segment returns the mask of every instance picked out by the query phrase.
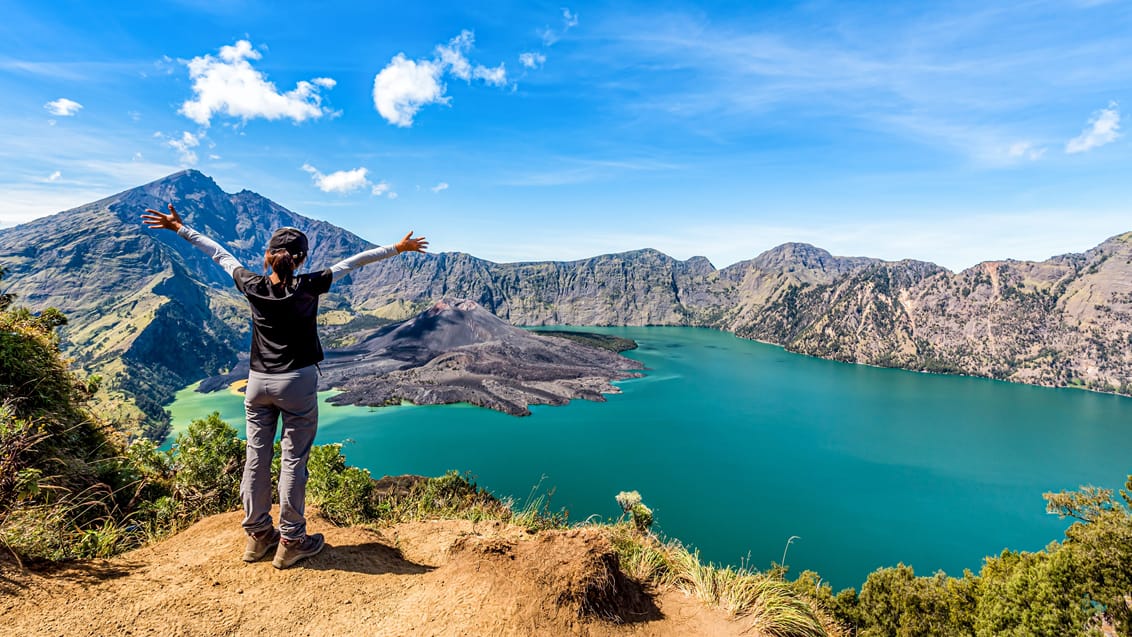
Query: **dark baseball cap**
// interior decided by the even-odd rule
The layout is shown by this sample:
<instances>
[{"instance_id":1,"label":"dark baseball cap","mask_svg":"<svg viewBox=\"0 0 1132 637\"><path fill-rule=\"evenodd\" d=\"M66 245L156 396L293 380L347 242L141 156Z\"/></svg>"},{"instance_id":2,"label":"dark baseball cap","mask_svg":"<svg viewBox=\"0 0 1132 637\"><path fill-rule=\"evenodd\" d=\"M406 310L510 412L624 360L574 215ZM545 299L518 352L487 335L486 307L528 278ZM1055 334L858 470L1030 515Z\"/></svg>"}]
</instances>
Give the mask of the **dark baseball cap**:
<instances>
[{"instance_id":1,"label":"dark baseball cap","mask_svg":"<svg viewBox=\"0 0 1132 637\"><path fill-rule=\"evenodd\" d=\"M270 250L284 249L296 259L306 258L309 247L308 239L305 234L297 228L289 227L283 227L278 229L273 233L268 246Z\"/></svg>"}]
</instances>

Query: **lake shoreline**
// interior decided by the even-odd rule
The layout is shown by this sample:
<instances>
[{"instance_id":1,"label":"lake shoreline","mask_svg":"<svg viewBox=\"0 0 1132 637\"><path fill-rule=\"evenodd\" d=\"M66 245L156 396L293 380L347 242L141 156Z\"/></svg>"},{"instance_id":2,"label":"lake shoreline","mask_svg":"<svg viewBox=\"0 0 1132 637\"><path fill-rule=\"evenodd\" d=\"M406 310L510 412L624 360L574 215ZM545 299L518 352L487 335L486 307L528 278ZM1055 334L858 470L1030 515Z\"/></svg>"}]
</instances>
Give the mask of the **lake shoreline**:
<instances>
[{"instance_id":1,"label":"lake shoreline","mask_svg":"<svg viewBox=\"0 0 1132 637\"><path fill-rule=\"evenodd\" d=\"M786 537L802 536L790 549L791 573L811 567L838 587L858 585L870 570L904 561L924 574L939 569L956 574L1005 549L1037 550L1060 537L1066 523L1046 515L1040 494L1090 484L1118 487L1130 469L1119 450L1132 447L1132 401L1110 400L1095 392L1069 392L957 375L905 374L906 370L849 364L796 354L720 331L695 328L584 328L633 337L641 346L627 354L650 368L646 377L623 382L606 403L572 402L564 406L539 408L526 420L466 406L347 407L323 410L318 444L351 440L343 449L349 463L382 474L440 475L450 469L472 472L482 486L522 504L536 485L554 492L549 505L569 508L572 519L619 514L612 495L624 490L638 490L656 513L657 530L700 548L705 558L723 564L750 563L761 569L780 559ZM199 417L216 408L242 431L242 399L230 394L194 394L183 389L178 395L176 425L192 410ZM853 498L830 497L832 485ZM955 508L969 512L961 517L941 514Z\"/></svg>"}]
</instances>

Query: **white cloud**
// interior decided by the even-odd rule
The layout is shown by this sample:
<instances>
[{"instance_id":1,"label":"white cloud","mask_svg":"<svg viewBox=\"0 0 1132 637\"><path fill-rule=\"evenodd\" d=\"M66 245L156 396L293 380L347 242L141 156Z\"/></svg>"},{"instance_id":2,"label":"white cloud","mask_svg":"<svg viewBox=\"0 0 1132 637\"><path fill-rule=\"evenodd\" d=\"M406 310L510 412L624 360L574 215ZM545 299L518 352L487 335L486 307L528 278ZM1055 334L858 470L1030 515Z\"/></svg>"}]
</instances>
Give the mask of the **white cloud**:
<instances>
[{"instance_id":1,"label":"white cloud","mask_svg":"<svg viewBox=\"0 0 1132 637\"><path fill-rule=\"evenodd\" d=\"M54 182L58 180L62 174L60 170L55 170L47 179L48 182Z\"/></svg>"},{"instance_id":2,"label":"white cloud","mask_svg":"<svg viewBox=\"0 0 1132 637\"><path fill-rule=\"evenodd\" d=\"M411 127L415 116L423 106L434 103L449 104L450 98L445 95L447 87L442 78L447 74L468 82L476 79L493 86L503 86L507 84L506 70L503 62L494 68L470 62L466 54L474 47L474 33L465 29L446 44L437 45L434 59L409 60L404 53L399 53L374 77L373 98L375 107L381 116L391 124L402 127Z\"/></svg>"},{"instance_id":3,"label":"white cloud","mask_svg":"<svg viewBox=\"0 0 1132 637\"><path fill-rule=\"evenodd\" d=\"M1045 154L1047 149L1044 147L1036 147L1030 142L1017 142L1008 148L1008 155L1013 158L1020 159L1027 159L1033 161L1042 158Z\"/></svg>"},{"instance_id":4,"label":"white cloud","mask_svg":"<svg viewBox=\"0 0 1132 637\"><path fill-rule=\"evenodd\" d=\"M198 161L198 157L192 149L199 146L201 138L185 130L180 138L171 139L167 141L167 145L178 151L178 157L180 162L184 165L195 165Z\"/></svg>"},{"instance_id":5,"label":"white cloud","mask_svg":"<svg viewBox=\"0 0 1132 637\"><path fill-rule=\"evenodd\" d=\"M83 105L75 101L65 98L61 98L45 103L44 108L50 113L56 116L67 117L74 116L77 112L83 108Z\"/></svg>"},{"instance_id":6,"label":"white cloud","mask_svg":"<svg viewBox=\"0 0 1132 637\"><path fill-rule=\"evenodd\" d=\"M235 45L221 47L218 57L207 55L194 58L187 63L196 98L184 102L179 112L202 126L208 126L213 115L222 114L246 120L259 117L271 120L286 118L296 122L319 118L331 111L322 107L320 88L332 88L336 82L330 78L317 78L311 81L299 81L293 90L282 93L259 71L253 68L249 60L258 60L263 56L246 40L240 40Z\"/></svg>"},{"instance_id":7,"label":"white cloud","mask_svg":"<svg viewBox=\"0 0 1132 637\"><path fill-rule=\"evenodd\" d=\"M323 192L345 194L360 190L369 187L371 195L379 197L386 196L391 199L396 198L396 193L391 190L391 185L384 180L376 183L372 182L369 178L369 169L361 167L350 170L341 170L328 174L324 174L309 163L304 163L302 169L311 175L313 183Z\"/></svg>"},{"instance_id":8,"label":"white cloud","mask_svg":"<svg viewBox=\"0 0 1132 637\"><path fill-rule=\"evenodd\" d=\"M449 188L449 184L446 182L441 182L431 188L432 192L438 193Z\"/></svg>"},{"instance_id":9,"label":"white cloud","mask_svg":"<svg viewBox=\"0 0 1132 637\"><path fill-rule=\"evenodd\" d=\"M499 66L491 68L480 65L477 65L474 70L474 77L483 81L487 84L493 86L501 87L507 84L505 65L501 62Z\"/></svg>"},{"instance_id":10,"label":"white cloud","mask_svg":"<svg viewBox=\"0 0 1132 637\"><path fill-rule=\"evenodd\" d=\"M1094 148L1105 145L1114 141L1119 137L1119 126L1120 116L1116 102L1111 102L1108 108L1098 111L1089 122L1089 126L1078 136L1068 142L1065 148L1066 153L1073 154L1089 151Z\"/></svg>"},{"instance_id":11,"label":"white cloud","mask_svg":"<svg viewBox=\"0 0 1132 637\"><path fill-rule=\"evenodd\" d=\"M576 13L572 13L569 8L563 8L562 12L564 23L564 31L578 25L578 17Z\"/></svg>"},{"instance_id":12,"label":"white cloud","mask_svg":"<svg viewBox=\"0 0 1132 637\"><path fill-rule=\"evenodd\" d=\"M451 74L466 81L470 81L472 73L472 68L465 55L472 47L474 43L474 33L468 30L462 30L460 34L454 38L446 45L438 45L436 49L437 57L441 65L446 66Z\"/></svg>"},{"instance_id":13,"label":"white cloud","mask_svg":"<svg viewBox=\"0 0 1132 637\"><path fill-rule=\"evenodd\" d=\"M311 174L312 180L317 187L324 192L334 192L343 194L355 191L363 188L370 184L368 177L368 168L362 167L351 170L341 170L328 174L324 174L310 164L303 164L302 169Z\"/></svg>"},{"instance_id":14,"label":"white cloud","mask_svg":"<svg viewBox=\"0 0 1132 637\"><path fill-rule=\"evenodd\" d=\"M441 66L431 61L414 61L408 59L399 52L390 63L375 76L373 92L374 104L380 115L390 123L402 127L412 126L413 118L422 106L433 103L448 103L449 98L444 96L445 86L439 81L443 71Z\"/></svg>"},{"instance_id":15,"label":"white cloud","mask_svg":"<svg viewBox=\"0 0 1132 637\"><path fill-rule=\"evenodd\" d=\"M519 55L520 64L524 67L530 69L534 69L542 66L546 61L546 57L544 54L537 52L524 52Z\"/></svg>"},{"instance_id":16,"label":"white cloud","mask_svg":"<svg viewBox=\"0 0 1132 637\"><path fill-rule=\"evenodd\" d=\"M552 46L557 42L572 28L578 25L578 14L574 13L568 8L562 8L562 13L563 25L561 31L556 31L547 26L539 32L545 45Z\"/></svg>"}]
</instances>

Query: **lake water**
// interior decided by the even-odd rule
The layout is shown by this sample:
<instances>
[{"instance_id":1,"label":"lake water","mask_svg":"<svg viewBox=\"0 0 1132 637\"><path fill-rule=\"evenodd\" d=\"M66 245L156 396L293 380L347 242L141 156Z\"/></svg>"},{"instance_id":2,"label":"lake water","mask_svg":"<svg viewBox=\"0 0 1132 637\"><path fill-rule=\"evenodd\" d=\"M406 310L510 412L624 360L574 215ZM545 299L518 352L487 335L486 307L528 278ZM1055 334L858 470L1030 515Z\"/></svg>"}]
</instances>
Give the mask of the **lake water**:
<instances>
[{"instance_id":1,"label":"lake water","mask_svg":"<svg viewBox=\"0 0 1132 637\"><path fill-rule=\"evenodd\" d=\"M535 407L531 417L518 418L467 405L377 408L322 406L318 444L351 440L343 449L348 461L374 473L439 475L450 469L471 472L482 486L523 503L534 487L553 488L552 506L567 508L573 520L617 517L616 492L637 489L654 512L656 530L700 549L706 560L764 568L781 559L789 537L796 536L785 558L793 574L813 568L837 589L859 585L874 568L905 562L924 575L942 569L956 575L1006 548L1034 551L1061 537L1067 523L1045 513L1042 493L1090 484L1118 488L1132 469L1132 399L1086 392L857 366L790 354L779 348L703 328L584 328L637 340L641 348L626 354L647 364L647 377L618 383L623 392L602 403L575 401L565 407ZM175 430L214 410L242 431L242 397L224 391L205 396L186 388L171 407Z\"/></svg>"}]
</instances>

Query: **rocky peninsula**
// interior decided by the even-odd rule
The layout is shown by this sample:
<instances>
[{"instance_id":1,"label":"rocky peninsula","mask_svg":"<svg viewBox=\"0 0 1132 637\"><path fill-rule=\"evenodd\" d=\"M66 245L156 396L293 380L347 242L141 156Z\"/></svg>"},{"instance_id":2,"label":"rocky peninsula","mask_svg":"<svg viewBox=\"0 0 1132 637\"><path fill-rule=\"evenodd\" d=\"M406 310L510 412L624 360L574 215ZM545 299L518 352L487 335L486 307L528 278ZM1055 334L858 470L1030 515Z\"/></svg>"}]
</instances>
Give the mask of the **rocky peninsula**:
<instances>
[{"instance_id":1,"label":"rocky peninsula","mask_svg":"<svg viewBox=\"0 0 1132 637\"><path fill-rule=\"evenodd\" d=\"M444 404L465 402L519 416L530 415L528 405L562 405L575 398L604 402L603 394L620 392L610 381L638 377L642 364L614 353L549 334L545 336L512 326L472 301L445 298L411 319L375 330L351 347L328 351L320 388L342 390L329 401L333 403L377 406L407 401L416 404Z\"/></svg>"}]
</instances>

